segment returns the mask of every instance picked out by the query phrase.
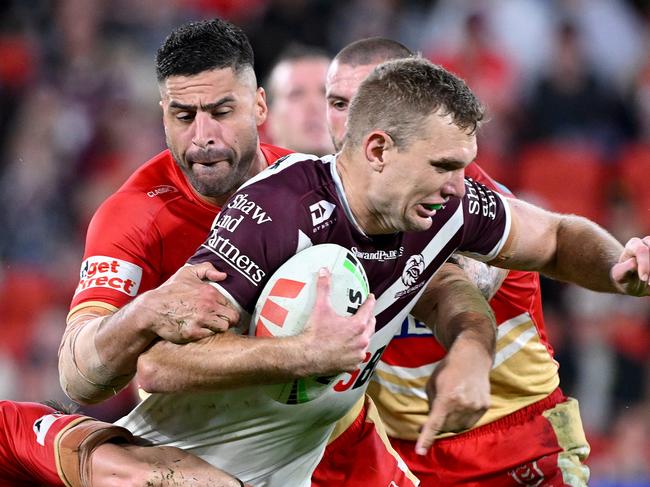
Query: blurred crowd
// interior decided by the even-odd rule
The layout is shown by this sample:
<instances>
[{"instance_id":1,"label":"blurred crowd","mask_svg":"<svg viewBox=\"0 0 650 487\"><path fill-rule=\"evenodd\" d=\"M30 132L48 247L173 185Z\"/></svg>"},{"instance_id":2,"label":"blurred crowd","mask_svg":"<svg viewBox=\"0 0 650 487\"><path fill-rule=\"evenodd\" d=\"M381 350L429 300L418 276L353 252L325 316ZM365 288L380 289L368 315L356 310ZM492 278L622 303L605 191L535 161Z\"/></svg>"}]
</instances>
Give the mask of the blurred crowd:
<instances>
[{"instance_id":1,"label":"blurred crowd","mask_svg":"<svg viewBox=\"0 0 650 487\"><path fill-rule=\"evenodd\" d=\"M134 169L165 147L153 64L156 49L172 28L188 20L219 16L243 26L254 46L258 79L264 80L277 55L294 42L317 47L332 55L351 40L378 35L395 39L462 76L486 104L490 120L479 135L479 163L520 197L557 211L577 213L596 220L623 242L633 235L650 234L650 2L637 0L231 0L17 0L0 2L0 313L4 331L0 347L0 398L19 400L63 399L57 376L57 350L79 271L86 227L94 210ZM544 280L544 306L547 328L559 362L563 389L580 400L583 419L592 448L593 486L650 485L650 300L607 296ZM117 419L134 404L129 391L102 405L83 410L103 419Z\"/></svg>"}]
</instances>

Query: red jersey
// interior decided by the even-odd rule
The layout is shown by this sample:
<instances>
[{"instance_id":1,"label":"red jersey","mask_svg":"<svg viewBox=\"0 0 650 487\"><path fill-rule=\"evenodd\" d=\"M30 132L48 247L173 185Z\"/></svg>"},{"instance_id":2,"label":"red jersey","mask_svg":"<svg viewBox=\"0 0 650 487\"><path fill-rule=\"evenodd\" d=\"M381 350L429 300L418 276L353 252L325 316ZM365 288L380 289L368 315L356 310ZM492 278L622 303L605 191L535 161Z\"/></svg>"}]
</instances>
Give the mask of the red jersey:
<instances>
[{"instance_id":1,"label":"red jersey","mask_svg":"<svg viewBox=\"0 0 650 487\"><path fill-rule=\"evenodd\" d=\"M114 311L126 304L139 294L158 287L179 269L203 242L220 208L205 201L197 194L173 159L169 150L165 150L140 167L119 189L101 205L93 217L89 226L79 283L71 304L71 313L79 306L98 305ZM291 151L261 143L261 149L267 163L271 164Z\"/></svg>"},{"instance_id":2,"label":"red jersey","mask_svg":"<svg viewBox=\"0 0 650 487\"><path fill-rule=\"evenodd\" d=\"M18 484L26 486L65 486L70 485L63 481L57 451L58 438L66 431L88 418L80 415L62 414L47 406L36 403L17 403L10 401L0 401L0 486L13 486Z\"/></svg>"},{"instance_id":3,"label":"red jersey","mask_svg":"<svg viewBox=\"0 0 650 487\"><path fill-rule=\"evenodd\" d=\"M497 321L497 347L493 369L490 376L491 388L491 407L475 426L492 422L540 400L553 392L559 386L558 366L553 357L553 351L547 340L542 313L539 274L530 272L509 271L508 276L490 302ZM376 404L390 437L408 440L415 440L428 415L429 408L425 385L436 365L446 355L446 350L436 341L428 327L409 316L388 346L382 357L368 390ZM477 164L471 164L466 170L466 176L506 196L512 196L508 189L492 180Z\"/></svg>"}]
</instances>

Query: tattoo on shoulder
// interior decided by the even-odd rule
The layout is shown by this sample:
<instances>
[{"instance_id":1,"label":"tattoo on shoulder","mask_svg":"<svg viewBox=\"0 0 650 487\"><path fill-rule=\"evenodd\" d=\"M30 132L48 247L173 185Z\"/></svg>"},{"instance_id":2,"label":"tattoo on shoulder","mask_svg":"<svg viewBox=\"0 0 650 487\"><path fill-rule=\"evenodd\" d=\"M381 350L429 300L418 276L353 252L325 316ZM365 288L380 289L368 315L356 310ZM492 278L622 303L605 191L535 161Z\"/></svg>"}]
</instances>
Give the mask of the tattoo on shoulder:
<instances>
[{"instance_id":1,"label":"tattoo on shoulder","mask_svg":"<svg viewBox=\"0 0 650 487\"><path fill-rule=\"evenodd\" d=\"M489 265L459 254L454 254L449 260L460 266L467 275L476 285L487 300L491 299L500 287L507 274L506 270Z\"/></svg>"}]
</instances>

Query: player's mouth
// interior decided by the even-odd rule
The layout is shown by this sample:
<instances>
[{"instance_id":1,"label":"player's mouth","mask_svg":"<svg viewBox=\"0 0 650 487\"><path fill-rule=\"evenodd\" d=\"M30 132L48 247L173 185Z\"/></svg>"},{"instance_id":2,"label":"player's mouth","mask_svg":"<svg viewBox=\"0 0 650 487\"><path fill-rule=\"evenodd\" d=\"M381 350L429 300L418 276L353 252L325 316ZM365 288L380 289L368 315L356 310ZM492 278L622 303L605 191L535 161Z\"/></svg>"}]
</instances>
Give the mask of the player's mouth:
<instances>
[{"instance_id":1,"label":"player's mouth","mask_svg":"<svg viewBox=\"0 0 650 487\"><path fill-rule=\"evenodd\" d=\"M418 213L421 217L428 218L433 217L436 213L440 209L444 208L444 203L420 203L418 206Z\"/></svg>"},{"instance_id":2,"label":"player's mouth","mask_svg":"<svg viewBox=\"0 0 650 487\"><path fill-rule=\"evenodd\" d=\"M432 204L422 204L423 207L429 211L437 211L443 208L444 205L441 203L436 203Z\"/></svg>"}]
</instances>

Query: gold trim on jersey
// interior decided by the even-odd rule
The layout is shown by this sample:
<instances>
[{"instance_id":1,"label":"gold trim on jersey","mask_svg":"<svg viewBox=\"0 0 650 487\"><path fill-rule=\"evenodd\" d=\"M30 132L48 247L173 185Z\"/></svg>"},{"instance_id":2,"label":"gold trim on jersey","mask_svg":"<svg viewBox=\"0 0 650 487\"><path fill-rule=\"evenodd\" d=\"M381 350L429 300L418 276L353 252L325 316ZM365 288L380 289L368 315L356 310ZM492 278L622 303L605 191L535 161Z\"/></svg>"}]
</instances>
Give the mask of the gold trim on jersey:
<instances>
[{"instance_id":1,"label":"gold trim on jersey","mask_svg":"<svg viewBox=\"0 0 650 487\"><path fill-rule=\"evenodd\" d=\"M497 344L494 364L490 375L491 389L491 407L474 427L478 427L494 421L547 397L559 386L558 364L551 356L539 337L537 329L529 314L524 313L500 324L497 330ZM389 436L414 441L427 417L429 409L425 388L426 382L437 364L430 364L415 368L392 366L381 361L369 386L368 393L374 400L384 422Z\"/></svg>"},{"instance_id":2,"label":"gold trim on jersey","mask_svg":"<svg viewBox=\"0 0 650 487\"><path fill-rule=\"evenodd\" d=\"M119 308L104 302L98 301L86 301L79 304L71 309L67 315L66 322L67 322L71 315L76 312L82 309L89 307L98 307L103 308L113 313L117 311Z\"/></svg>"},{"instance_id":3,"label":"gold trim on jersey","mask_svg":"<svg viewBox=\"0 0 650 487\"><path fill-rule=\"evenodd\" d=\"M357 418L362 411L366 395L363 395L345 415L340 419L338 421L328 440L328 444L331 443L350 427L350 426Z\"/></svg>"}]
</instances>

